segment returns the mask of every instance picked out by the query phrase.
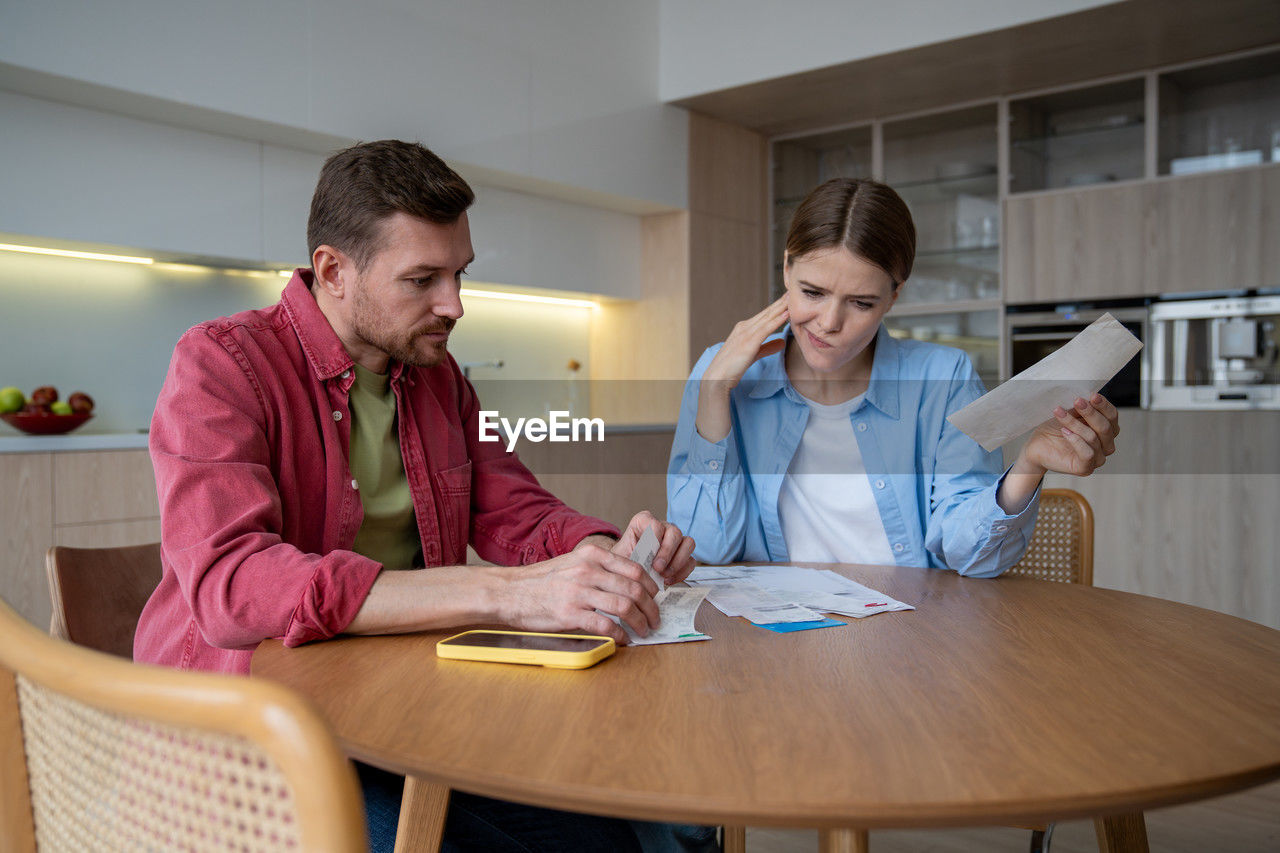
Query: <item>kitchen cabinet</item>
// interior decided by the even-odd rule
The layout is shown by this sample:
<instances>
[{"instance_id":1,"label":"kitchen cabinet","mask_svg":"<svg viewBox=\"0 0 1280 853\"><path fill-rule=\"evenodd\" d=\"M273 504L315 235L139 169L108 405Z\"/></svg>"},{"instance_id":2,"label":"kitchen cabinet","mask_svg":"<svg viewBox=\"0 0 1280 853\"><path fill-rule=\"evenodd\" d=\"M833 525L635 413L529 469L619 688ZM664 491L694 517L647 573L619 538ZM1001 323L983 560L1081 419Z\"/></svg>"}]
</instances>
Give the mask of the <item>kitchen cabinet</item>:
<instances>
[{"instance_id":1,"label":"kitchen cabinet","mask_svg":"<svg viewBox=\"0 0 1280 853\"><path fill-rule=\"evenodd\" d=\"M1263 166L1084 189L1011 196L1005 200L1005 302L1014 303L1099 299L1278 287L1280 248L1280 163Z\"/></svg>"},{"instance_id":2,"label":"kitchen cabinet","mask_svg":"<svg viewBox=\"0 0 1280 853\"><path fill-rule=\"evenodd\" d=\"M53 504L52 453L32 453L28 454L0 454L0 480L5 484L0 490L0 543L5 558L0 564L0 595L23 616L42 629L48 629L51 608L44 565L44 553L53 542Z\"/></svg>"},{"instance_id":3,"label":"kitchen cabinet","mask_svg":"<svg viewBox=\"0 0 1280 853\"><path fill-rule=\"evenodd\" d=\"M1120 185L1010 197L1005 202L1004 299L1009 304L1063 300L1084 300L1145 295L1147 288L1148 235L1148 188L1138 182Z\"/></svg>"},{"instance_id":4,"label":"kitchen cabinet","mask_svg":"<svg viewBox=\"0 0 1280 853\"><path fill-rule=\"evenodd\" d=\"M0 492L0 516L3 520L2 545L8 557L0 571L0 594L23 616L42 629L48 628L51 608L45 569L45 552L53 545L109 547L159 541L159 513L152 467L147 450L36 453L0 453L0 475L8 487Z\"/></svg>"},{"instance_id":5,"label":"kitchen cabinet","mask_svg":"<svg viewBox=\"0 0 1280 853\"><path fill-rule=\"evenodd\" d=\"M1274 268L1266 272L1273 278L1268 284L1261 265L1264 241L1280 239L1278 234L1263 235L1263 187L1275 186L1274 173L1280 173L1280 164L1257 168L1219 172L1172 178L1144 186L1153 226L1149 257L1148 292L1155 294L1232 290L1275 286Z\"/></svg>"}]
</instances>

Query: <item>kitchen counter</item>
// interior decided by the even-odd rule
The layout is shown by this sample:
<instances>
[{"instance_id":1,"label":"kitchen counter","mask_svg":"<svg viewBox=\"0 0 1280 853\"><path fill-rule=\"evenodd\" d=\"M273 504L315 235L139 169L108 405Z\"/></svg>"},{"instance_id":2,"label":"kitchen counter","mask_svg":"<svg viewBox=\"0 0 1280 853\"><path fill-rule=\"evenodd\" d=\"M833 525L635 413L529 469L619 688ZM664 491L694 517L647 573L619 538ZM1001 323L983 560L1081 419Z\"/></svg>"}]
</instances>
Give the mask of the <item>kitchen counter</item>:
<instances>
[{"instance_id":1,"label":"kitchen counter","mask_svg":"<svg viewBox=\"0 0 1280 853\"><path fill-rule=\"evenodd\" d=\"M69 434L41 436L20 434L15 431L0 435L0 454L11 453L33 453L144 449L148 447L148 434L144 432L122 433L84 433L74 432Z\"/></svg>"},{"instance_id":2,"label":"kitchen counter","mask_svg":"<svg viewBox=\"0 0 1280 853\"><path fill-rule=\"evenodd\" d=\"M0 435L0 453L28 453L144 449L148 448L148 434L140 432L130 433L75 433L47 436L32 436L14 433ZM675 424L606 424L605 434L629 434L674 431Z\"/></svg>"}]
</instances>

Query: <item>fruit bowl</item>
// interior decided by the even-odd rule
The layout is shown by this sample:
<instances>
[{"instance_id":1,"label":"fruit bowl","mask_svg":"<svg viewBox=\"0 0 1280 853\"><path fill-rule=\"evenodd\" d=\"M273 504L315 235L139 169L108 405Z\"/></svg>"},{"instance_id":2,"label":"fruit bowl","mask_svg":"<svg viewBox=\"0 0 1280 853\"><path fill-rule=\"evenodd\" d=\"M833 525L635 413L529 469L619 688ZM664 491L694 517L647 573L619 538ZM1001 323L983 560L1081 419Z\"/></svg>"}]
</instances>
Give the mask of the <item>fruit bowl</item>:
<instances>
[{"instance_id":1,"label":"fruit bowl","mask_svg":"<svg viewBox=\"0 0 1280 853\"><path fill-rule=\"evenodd\" d=\"M92 413L53 414L13 412L15 413L0 413L0 419L23 432L34 435L49 435L66 433L77 428L93 417Z\"/></svg>"}]
</instances>

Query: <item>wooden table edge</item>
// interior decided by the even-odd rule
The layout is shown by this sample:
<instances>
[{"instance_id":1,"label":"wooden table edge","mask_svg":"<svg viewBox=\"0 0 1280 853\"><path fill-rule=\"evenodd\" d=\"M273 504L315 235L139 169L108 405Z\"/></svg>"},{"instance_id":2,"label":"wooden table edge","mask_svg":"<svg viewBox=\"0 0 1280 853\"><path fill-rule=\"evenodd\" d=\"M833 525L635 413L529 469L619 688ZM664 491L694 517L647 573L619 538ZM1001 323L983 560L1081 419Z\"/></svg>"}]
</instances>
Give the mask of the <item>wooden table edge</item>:
<instances>
[{"instance_id":1,"label":"wooden table edge","mask_svg":"<svg viewBox=\"0 0 1280 853\"><path fill-rule=\"evenodd\" d=\"M919 803L863 811L854 809L837 814L829 807L771 812L758 806L748 815L728 805L681 811L671 809L670 794L636 795L605 788L595 797L595 789L572 786L542 786L534 788L520 778L496 774L460 774L447 769L427 771L408 767L393 759L385 759L339 737L339 745L350 758L429 783L485 797L562 810L629 819L684 822L708 825L741 825L788 828L840 829L852 826L868 829L953 828L1045 823L1133 814L1223 796L1280 779L1280 763L1188 783L1143 789L1119 799L1114 796L1086 796L1009 809L998 804L975 810L973 802L942 804L922 816Z\"/></svg>"}]
</instances>

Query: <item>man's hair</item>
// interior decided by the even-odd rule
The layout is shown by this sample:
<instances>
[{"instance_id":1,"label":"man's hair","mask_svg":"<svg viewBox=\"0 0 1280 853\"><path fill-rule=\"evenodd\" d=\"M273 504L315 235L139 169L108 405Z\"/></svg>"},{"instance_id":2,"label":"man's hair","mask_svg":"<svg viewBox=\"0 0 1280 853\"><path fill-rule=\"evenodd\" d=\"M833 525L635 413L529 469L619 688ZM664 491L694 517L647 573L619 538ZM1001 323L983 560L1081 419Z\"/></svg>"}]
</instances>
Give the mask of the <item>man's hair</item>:
<instances>
[{"instance_id":1,"label":"man's hair","mask_svg":"<svg viewBox=\"0 0 1280 853\"><path fill-rule=\"evenodd\" d=\"M307 231L309 258L320 245L330 245L351 257L361 272L380 249L380 226L382 221L398 211L437 224L450 224L458 220L474 201L474 193L466 182L436 155L423 145L395 140L383 140L354 145L329 157L322 168L311 205Z\"/></svg>"}]
</instances>

